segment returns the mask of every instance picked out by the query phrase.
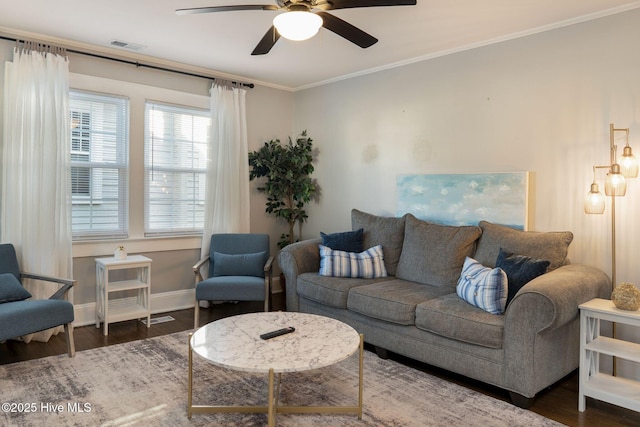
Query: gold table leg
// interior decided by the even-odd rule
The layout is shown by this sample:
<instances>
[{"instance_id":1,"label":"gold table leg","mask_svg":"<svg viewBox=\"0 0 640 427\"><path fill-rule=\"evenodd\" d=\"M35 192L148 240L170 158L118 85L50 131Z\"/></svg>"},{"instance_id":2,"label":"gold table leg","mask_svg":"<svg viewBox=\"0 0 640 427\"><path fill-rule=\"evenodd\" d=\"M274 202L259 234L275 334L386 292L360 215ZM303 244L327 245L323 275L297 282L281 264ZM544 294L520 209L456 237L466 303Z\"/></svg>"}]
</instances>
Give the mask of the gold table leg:
<instances>
[{"instance_id":1,"label":"gold table leg","mask_svg":"<svg viewBox=\"0 0 640 427\"><path fill-rule=\"evenodd\" d=\"M331 414L354 414L358 416L358 419L362 419L363 411L363 373L364 335L360 333L359 360L358 399L358 406L278 406L279 395L281 379L281 374L278 372L278 377L277 386L275 383L275 374L272 368L269 371L269 381L268 401L267 406L234 406L202 405L192 405L192 398L193 368L192 359L191 334L189 334L188 381L188 411L187 413L189 420L193 413L263 413L267 414L268 422L268 427L274 427L277 414L297 413L298 414L310 413ZM274 396L274 390L276 386L277 388Z\"/></svg>"},{"instance_id":2,"label":"gold table leg","mask_svg":"<svg viewBox=\"0 0 640 427\"><path fill-rule=\"evenodd\" d=\"M269 386L268 395L268 427L275 427L275 407L276 403L274 399L274 373L273 369L269 369L269 373L268 388Z\"/></svg>"},{"instance_id":3,"label":"gold table leg","mask_svg":"<svg viewBox=\"0 0 640 427\"><path fill-rule=\"evenodd\" d=\"M358 414L358 419L362 420L363 410L363 367L364 335L360 334L359 360L359 392L358 405L359 409Z\"/></svg>"},{"instance_id":4,"label":"gold table leg","mask_svg":"<svg viewBox=\"0 0 640 427\"><path fill-rule=\"evenodd\" d=\"M192 333L189 333L188 336L188 390L188 419L191 419L192 413L192 385L193 381L192 374L192 358L193 360L191 341Z\"/></svg>"}]
</instances>

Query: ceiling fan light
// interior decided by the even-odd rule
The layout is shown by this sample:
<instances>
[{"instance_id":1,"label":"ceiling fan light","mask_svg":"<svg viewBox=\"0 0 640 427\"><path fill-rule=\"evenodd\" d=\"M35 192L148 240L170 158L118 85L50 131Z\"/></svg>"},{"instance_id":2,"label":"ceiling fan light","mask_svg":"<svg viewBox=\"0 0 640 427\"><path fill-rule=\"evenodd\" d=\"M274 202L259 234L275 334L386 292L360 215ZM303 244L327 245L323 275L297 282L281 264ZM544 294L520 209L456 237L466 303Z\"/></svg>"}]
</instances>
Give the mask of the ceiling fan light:
<instances>
[{"instance_id":1,"label":"ceiling fan light","mask_svg":"<svg viewBox=\"0 0 640 427\"><path fill-rule=\"evenodd\" d=\"M292 11L278 15L274 18L273 23L280 35L285 38L296 41L306 40L317 34L323 23L322 18L316 14L304 11Z\"/></svg>"}]
</instances>

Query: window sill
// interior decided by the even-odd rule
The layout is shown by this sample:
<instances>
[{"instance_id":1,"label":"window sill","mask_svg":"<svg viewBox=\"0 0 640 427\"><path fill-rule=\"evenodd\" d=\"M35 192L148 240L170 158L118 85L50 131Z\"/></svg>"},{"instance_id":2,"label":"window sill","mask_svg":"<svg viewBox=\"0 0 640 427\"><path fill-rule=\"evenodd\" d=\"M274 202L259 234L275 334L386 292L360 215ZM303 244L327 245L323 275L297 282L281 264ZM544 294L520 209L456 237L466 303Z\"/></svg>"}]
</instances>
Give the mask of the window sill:
<instances>
[{"instance_id":1,"label":"window sill","mask_svg":"<svg viewBox=\"0 0 640 427\"><path fill-rule=\"evenodd\" d=\"M129 254L140 253L147 253L168 251L200 249L202 240L201 236L174 236L172 237L140 238L133 238L122 240L105 240L77 241L73 243L73 258L107 256L112 256L115 249L120 245L124 246Z\"/></svg>"}]
</instances>

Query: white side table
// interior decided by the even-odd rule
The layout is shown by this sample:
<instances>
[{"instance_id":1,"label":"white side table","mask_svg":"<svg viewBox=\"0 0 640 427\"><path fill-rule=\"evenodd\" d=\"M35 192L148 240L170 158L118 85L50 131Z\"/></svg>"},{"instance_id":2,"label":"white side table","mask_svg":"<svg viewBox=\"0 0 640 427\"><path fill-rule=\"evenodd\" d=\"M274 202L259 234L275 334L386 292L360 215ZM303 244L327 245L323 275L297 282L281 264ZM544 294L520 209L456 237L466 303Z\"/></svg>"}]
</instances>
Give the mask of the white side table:
<instances>
[{"instance_id":1,"label":"white side table","mask_svg":"<svg viewBox=\"0 0 640 427\"><path fill-rule=\"evenodd\" d=\"M587 396L640 412L640 381L613 376L600 372L600 354L608 355L635 362L640 362L640 344L603 336L600 336L600 324L601 320L640 327L640 311L629 311L617 309L611 300L601 299L594 299L579 306L580 310L580 362L579 385L579 411L581 412L585 410Z\"/></svg>"},{"instance_id":2,"label":"white side table","mask_svg":"<svg viewBox=\"0 0 640 427\"><path fill-rule=\"evenodd\" d=\"M96 328L100 328L100 322L104 323L104 336L108 335L108 323L142 318L147 317L147 327L150 326L151 259L140 255L130 255L126 259L118 260L113 257L96 258ZM137 269L137 278L119 281L111 281L109 275L110 270ZM110 292L137 291L137 296L133 298L110 298Z\"/></svg>"}]
</instances>

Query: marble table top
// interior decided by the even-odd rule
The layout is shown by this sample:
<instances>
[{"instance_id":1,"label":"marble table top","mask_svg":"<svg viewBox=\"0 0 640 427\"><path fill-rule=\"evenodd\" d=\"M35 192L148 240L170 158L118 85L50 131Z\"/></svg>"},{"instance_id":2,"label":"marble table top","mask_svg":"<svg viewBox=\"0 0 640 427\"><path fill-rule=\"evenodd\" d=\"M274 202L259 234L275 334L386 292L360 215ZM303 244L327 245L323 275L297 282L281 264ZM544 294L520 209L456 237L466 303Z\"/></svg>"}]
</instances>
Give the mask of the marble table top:
<instances>
[{"instance_id":1,"label":"marble table top","mask_svg":"<svg viewBox=\"0 0 640 427\"><path fill-rule=\"evenodd\" d=\"M360 343L360 336L351 326L331 318L311 314L291 312L262 312L233 316L210 323L198 329L191 338L191 345L194 352L213 364L234 370L266 373L272 368L275 373L295 372L316 369L337 363L347 358L358 350ZM260 338L261 334L290 326L295 327L295 332L266 340Z\"/></svg>"}]
</instances>

